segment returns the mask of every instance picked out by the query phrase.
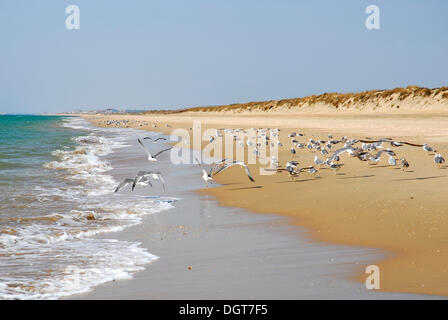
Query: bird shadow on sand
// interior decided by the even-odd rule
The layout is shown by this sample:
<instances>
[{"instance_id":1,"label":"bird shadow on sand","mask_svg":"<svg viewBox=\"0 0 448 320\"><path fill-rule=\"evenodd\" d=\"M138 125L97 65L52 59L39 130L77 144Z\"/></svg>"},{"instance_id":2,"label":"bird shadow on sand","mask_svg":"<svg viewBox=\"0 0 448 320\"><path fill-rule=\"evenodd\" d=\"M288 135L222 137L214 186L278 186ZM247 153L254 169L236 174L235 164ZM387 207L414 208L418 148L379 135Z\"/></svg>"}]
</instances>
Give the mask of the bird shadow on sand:
<instances>
[{"instance_id":1,"label":"bird shadow on sand","mask_svg":"<svg viewBox=\"0 0 448 320\"><path fill-rule=\"evenodd\" d=\"M374 175L365 175L361 176L357 176L345 177L338 178L341 179L353 179L364 178L368 178L376 176Z\"/></svg>"},{"instance_id":2,"label":"bird shadow on sand","mask_svg":"<svg viewBox=\"0 0 448 320\"><path fill-rule=\"evenodd\" d=\"M394 181L416 181L432 179L441 178L446 177L446 175L441 175L439 176L435 176L423 177L411 178L403 179L391 180Z\"/></svg>"},{"instance_id":3,"label":"bird shadow on sand","mask_svg":"<svg viewBox=\"0 0 448 320\"><path fill-rule=\"evenodd\" d=\"M375 168L382 168L391 167L388 165L379 165L381 166L376 165L373 165L369 166L369 170L371 167L372 169Z\"/></svg>"},{"instance_id":4,"label":"bird shadow on sand","mask_svg":"<svg viewBox=\"0 0 448 320\"><path fill-rule=\"evenodd\" d=\"M245 187L237 188L227 189L227 191L233 191L242 190L257 189L264 188L261 186L254 186L250 187Z\"/></svg>"},{"instance_id":5,"label":"bird shadow on sand","mask_svg":"<svg viewBox=\"0 0 448 320\"><path fill-rule=\"evenodd\" d=\"M292 180L277 182L280 183L295 183L304 182L313 181L317 181L322 178L320 177L317 177L309 179L296 180Z\"/></svg>"}]
</instances>

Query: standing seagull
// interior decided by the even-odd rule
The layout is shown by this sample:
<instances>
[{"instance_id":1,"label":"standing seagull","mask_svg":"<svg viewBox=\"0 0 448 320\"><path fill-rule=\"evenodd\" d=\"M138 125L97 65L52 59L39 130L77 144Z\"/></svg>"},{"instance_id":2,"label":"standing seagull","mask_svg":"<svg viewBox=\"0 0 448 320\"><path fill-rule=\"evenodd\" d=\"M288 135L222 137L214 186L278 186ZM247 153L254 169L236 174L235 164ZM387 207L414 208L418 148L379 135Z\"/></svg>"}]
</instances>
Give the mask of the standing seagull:
<instances>
[{"instance_id":1,"label":"standing seagull","mask_svg":"<svg viewBox=\"0 0 448 320\"><path fill-rule=\"evenodd\" d=\"M333 173L336 174L336 170L337 171L345 164L342 164L330 163L329 166L332 171L333 169Z\"/></svg>"},{"instance_id":2,"label":"standing seagull","mask_svg":"<svg viewBox=\"0 0 448 320\"><path fill-rule=\"evenodd\" d=\"M425 143L423 146L423 150L428 152L432 152L434 151L433 148L432 148Z\"/></svg>"},{"instance_id":3,"label":"standing seagull","mask_svg":"<svg viewBox=\"0 0 448 320\"><path fill-rule=\"evenodd\" d=\"M401 165L403 169L403 171L406 171L409 167L410 166L408 161L404 158L399 159L401 160Z\"/></svg>"},{"instance_id":4,"label":"standing seagull","mask_svg":"<svg viewBox=\"0 0 448 320\"><path fill-rule=\"evenodd\" d=\"M314 176L315 176L318 171L317 169L313 167L309 167L309 173Z\"/></svg>"},{"instance_id":5,"label":"standing seagull","mask_svg":"<svg viewBox=\"0 0 448 320\"><path fill-rule=\"evenodd\" d=\"M144 145L140 139L136 139L138 140L138 142L144 151L147 153L148 157L147 159L152 162L157 161L157 156L158 156L162 153L171 149L172 149L172 147L165 149L159 152L153 156L152 156L150 152Z\"/></svg>"},{"instance_id":6,"label":"standing seagull","mask_svg":"<svg viewBox=\"0 0 448 320\"><path fill-rule=\"evenodd\" d=\"M290 151L293 156L296 154L296 150L293 148L292 147Z\"/></svg>"},{"instance_id":7,"label":"standing seagull","mask_svg":"<svg viewBox=\"0 0 448 320\"><path fill-rule=\"evenodd\" d=\"M314 158L314 161L315 165L320 166L325 163L324 162L324 161L318 158L317 154Z\"/></svg>"},{"instance_id":8,"label":"standing seagull","mask_svg":"<svg viewBox=\"0 0 448 320\"><path fill-rule=\"evenodd\" d=\"M445 159L443 158L441 154L436 154L434 158L434 162L438 165L439 169L441 167L444 162L445 164Z\"/></svg>"},{"instance_id":9,"label":"standing seagull","mask_svg":"<svg viewBox=\"0 0 448 320\"><path fill-rule=\"evenodd\" d=\"M389 158L388 162L390 166L396 166L397 163L395 158L393 156L389 156Z\"/></svg>"}]
</instances>

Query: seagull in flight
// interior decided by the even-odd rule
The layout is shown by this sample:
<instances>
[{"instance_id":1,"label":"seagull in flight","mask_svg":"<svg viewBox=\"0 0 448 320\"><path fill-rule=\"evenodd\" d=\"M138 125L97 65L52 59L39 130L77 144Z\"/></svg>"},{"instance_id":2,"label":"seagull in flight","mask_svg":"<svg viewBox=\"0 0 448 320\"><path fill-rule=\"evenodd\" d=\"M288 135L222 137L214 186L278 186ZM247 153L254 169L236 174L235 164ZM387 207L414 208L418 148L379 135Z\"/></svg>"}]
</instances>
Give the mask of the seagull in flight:
<instances>
[{"instance_id":1,"label":"seagull in flight","mask_svg":"<svg viewBox=\"0 0 448 320\"><path fill-rule=\"evenodd\" d=\"M394 156L396 155L394 151L393 151L388 148L389 149L384 149L379 151L376 155L375 157L379 157L384 153L388 154L390 156Z\"/></svg>"},{"instance_id":2,"label":"seagull in flight","mask_svg":"<svg viewBox=\"0 0 448 320\"><path fill-rule=\"evenodd\" d=\"M382 138L378 140L358 140L365 143L374 143L387 142L391 144L391 146L395 147L399 147L405 145L407 145L417 147L422 147L425 145L418 144L402 141L394 141L390 138Z\"/></svg>"},{"instance_id":3,"label":"seagull in flight","mask_svg":"<svg viewBox=\"0 0 448 320\"><path fill-rule=\"evenodd\" d=\"M152 141L154 142L152 143L155 143L160 140L165 140L165 141L168 139L161 137L157 137L159 138L154 139L150 137L145 137L142 139L148 139Z\"/></svg>"},{"instance_id":4,"label":"seagull in flight","mask_svg":"<svg viewBox=\"0 0 448 320\"><path fill-rule=\"evenodd\" d=\"M128 185L131 184L133 185L132 189L133 191L135 187L133 184L134 184L135 179L126 178L128 179L124 179L116 188L114 192L118 192ZM152 185L148 178L143 177L136 183L139 185L144 186L148 186L148 185L152 187Z\"/></svg>"},{"instance_id":5,"label":"seagull in flight","mask_svg":"<svg viewBox=\"0 0 448 320\"><path fill-rule=\"evenodd\" d=\"M240 161L234 161L226 164L217 170L214 174L215 175L221 172L226 169L236 165L243 167L245 170L246 174L250 180L250 181L255 182L255 181L253 178L247 165Z\"/></svg>"},{"instance_id":6,"label":"seagull in flight","mask_svg":"<svg viewBox=\"0 0 448 320\"><path fill-rule=\"evenodd\" d=\"M395 152L389 149L383 149L385 150L381 150L374 156L370 156L369 159L371 162L371 164L377 164L380 160L382 154L385 153L386 153L391 157L396 155Z\"/></svg>"},{"instance_id":7,"label":"seagull in flight","mask_svg":"<svg viewBox=\"0 0 448 320\"><path fill-rule=\"evenodd\" d=\"M223 159L217 163L213 164L213 165L209 170L209 171L206 170L201 163L196 157L195 159L196 161L199 166L201 167L203 175L202 174L202 179L206 182L206 186L208 189L208 184L209 180L211 183L213 180L213 175L215 174L215 170L227 160L228 159Z\"/></svg>"},{"instance_id":8,"label":"seagull in flight","mask_svg":"<svg viewBox=\"0 0 448 320\"><path fill-rule=\"evenodd\" d=\"M150 183L149 178L151 178L155 180L159 180L162 182L163 188L165 191L166 189L165 182L160 172L158 171L139 171L133 181L132 188L133 191L137 184L144 185L148 185L152 186L151 181Z\"/></svg>"},{"instance_id":9,"label":"seagull in flight","mask_svg":"<svg viewBox=\"0 0 448 320\"><path fill-rule=\"evenodd\" d=\"M287 172L288 172L291 179L293 181L295 177L296 177L302 172L306 170L310 170L309 171L312 175L318 171L312 167L299 168L298 170L295 170L296 166L294 165L288 165L284 168L272 169L266 169L264 170L271 171L276 171L276 173Z\"/></svg>"},{"instance_id":10,"label":"seagull in flight","mask_svg":"<svg viewBox=\"0 0 448 320\"><path fill-rule=\"evenodd\" d=\"M128 185L133 183L134 181L134 179L126 178L128 179L125 179L116 187L114 193L118 192Z\"/></svg>"},{"instance_id":11,"label":"seagull in flight","mask_svg":"<svg viewBox=\"0 0 448 320\"><path fill-rule=\"evenodd\" d=\"M173 148L172 147L168 148L158 152L158 153L153 156L152 156L150 152L144 145L140 139L137 139L139 144L143 150L147 153L148 157L147 159L152 162L158 161L156 160L157 156L158 156L164 152L169 150Z\"/></svg>"},{"instance_id":12,"label":"seagull in flight","mask_svg":"<svg viewBox=\"0 0 448 320\"><path fill-rule=\"evenodd\" d=\"M348 145L335 151L334 152L332 156L327 160L332 161L339 161L339 156L343 154L344 153L348 153L350 156L355 157L363 161L364 161L368 160L364 156L368 153L361 148L355 148L350 145Z\"/></svg>"}]
</instances>

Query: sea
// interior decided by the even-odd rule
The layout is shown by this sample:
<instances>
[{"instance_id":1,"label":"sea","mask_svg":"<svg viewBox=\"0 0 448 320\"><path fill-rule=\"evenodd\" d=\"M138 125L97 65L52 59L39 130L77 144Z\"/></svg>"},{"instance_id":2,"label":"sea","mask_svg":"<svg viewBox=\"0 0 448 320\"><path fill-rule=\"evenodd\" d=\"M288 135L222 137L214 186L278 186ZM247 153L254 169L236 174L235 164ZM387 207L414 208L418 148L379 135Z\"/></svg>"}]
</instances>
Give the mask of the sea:
<instances>
[{"instance_id":1,"label":"sea","mask_svg":"<svg viewBox=\"0 0 448 320\"><path fill-rule=\"evenodd\" d=\"M94 127L85 120L77 117L22 115L0 115L0 299L57 299L75 294L84 293L105 282L132 278L133 274L158 258L137 242L131 242L114 239L114 234L142 222L145 215L158 214L172 208L176 200L168 197L147 197L132 193L113 193L119 182L111 173L114 169L109 160L111 155L129 146L131 141L142 135L140 130L122 128L106 129Z\"/></svg>"}]
</instances>

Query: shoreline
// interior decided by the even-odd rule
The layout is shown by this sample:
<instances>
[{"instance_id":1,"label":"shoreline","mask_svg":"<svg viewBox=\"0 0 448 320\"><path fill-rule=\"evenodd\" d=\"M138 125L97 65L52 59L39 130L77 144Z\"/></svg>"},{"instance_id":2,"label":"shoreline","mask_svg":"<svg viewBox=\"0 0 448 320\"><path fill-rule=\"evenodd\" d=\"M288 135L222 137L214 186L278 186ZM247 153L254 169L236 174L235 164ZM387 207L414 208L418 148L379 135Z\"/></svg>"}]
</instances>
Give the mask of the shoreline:
<instances>
[{"instance_id":1,"label":"shoreline","mask_svg":"<svg viewBox=\"0 0 448 320\"><path fill-rule=\"evenodd\" d=\"M245 183L237 173L229 170L228 174L217 178L220 187L199 191L216 197L220 205L242 208L258 213L273 213L292 218L294 224L307 228L310 238L330 243L383 249L394 255L376 264L382 269L382 290L392 292L408 292L448 296L446 265L448 258L443 241L446 222L443 197L440 193L446 180L443 170L426 167L425 161L429 159L419 151L408 148L405 152L411 154L410 158L418 169L403 176L403 172L394 172L380 166L367 170L348 159L349 166L355 168L344 174L348 177L331 177L327 174L320 180L300 179L295 183L289 183L286 176L277 175L256 179L263 189L242 189L236 194L229 183ZM437 144L437 149L446 153L447 145L442 142L448 135L447 117L434 114L429 117L409 116L405 119L400 119L400 125L397 129L397 119L376 116L374 121L367 116L361 116L354 120L349 117L331 118L319 115L311 117L296 116L303 121L297 127L310 136L325 132L337 135L351 135L357 137L364 134L377 137L387 133L395 137L411 139L415 142L429 142ZM191 120L202 120L203 129L216 124L226 127L249 127L243 125L248 118L223 114L220 118L187 114L155 116L112 115L82 116L101 126L100 121L107 119L127 119L136 121L133 125L137 126L142 122L158 123L161 127L138 126L142 129L167 133L174 128L191 126ZM274 122L271 115L267 114L261 119L252 118L251 127L271 123L270 127L280 127L285 133L294 119L283 120L280 114ZM304 199L291 201L290 196L298 191L290 185L307 185L311 187L301 191ZM327 202L322 202L315 190L323 187L328 189ZM339 200L348 193L364 200L347 203ZM277 205L271 201L266 201L266 193L274 194L283 205ZM358 281L364 281L365 275L359 272L352 277ZM400 182L403 178L409 181L405 190L400 190ZM287 149L280 152L280 160L288 158ZM427 189L440 191L430 196L422 192ZM381 194L380 199L371 199L370 192ZM340 188L342 182L348 187L345 191ZM285 192L278 192L280 182ZM406 207L405 202L411 202L411 207ZM331 207L333 215L326 214ZM171 128L166 128L163 124L169 124ZM430 171L426 175L422 169ZM369 192L365 190L365 186L370 188ZM355 212L353 208L362 208ZM291 212L290 206L296 208Z\"/></svg>"},{"instance_id":2,"label":"shoreline","mask_svg":"<svg viewBox=\"0 0 448 320\"><path fill-rule=\"evenodd\" d=\"M199 168L192 165L180 165L176 171L170 170L173 165L162 160L160 170L166 174L167 196L181 199L170 210L146 216L141 224L113 234L99 235L100 238L112 238L123 241L137 242L160 258L146 265L144 270L134 273L132 279L110 282L94 288L92 292L71 296L65 299L243 299L405 299L433 299L434 297L414 295L386 293L367 290L364 285L349 279L352 272L384 255L377 250L340 246L310 241L306 229L291 225L288 218L272 214L258 215L243 209L219 206L216 198L198 191L204 184L199 176ZM131 174L135 167L144 166L147 162L134 141L133 146L119 151L109 159L113 168L112 174L117 181ZM136 193L157 195L160 189L139 188Z\"/></svg>"}]
</instances>

